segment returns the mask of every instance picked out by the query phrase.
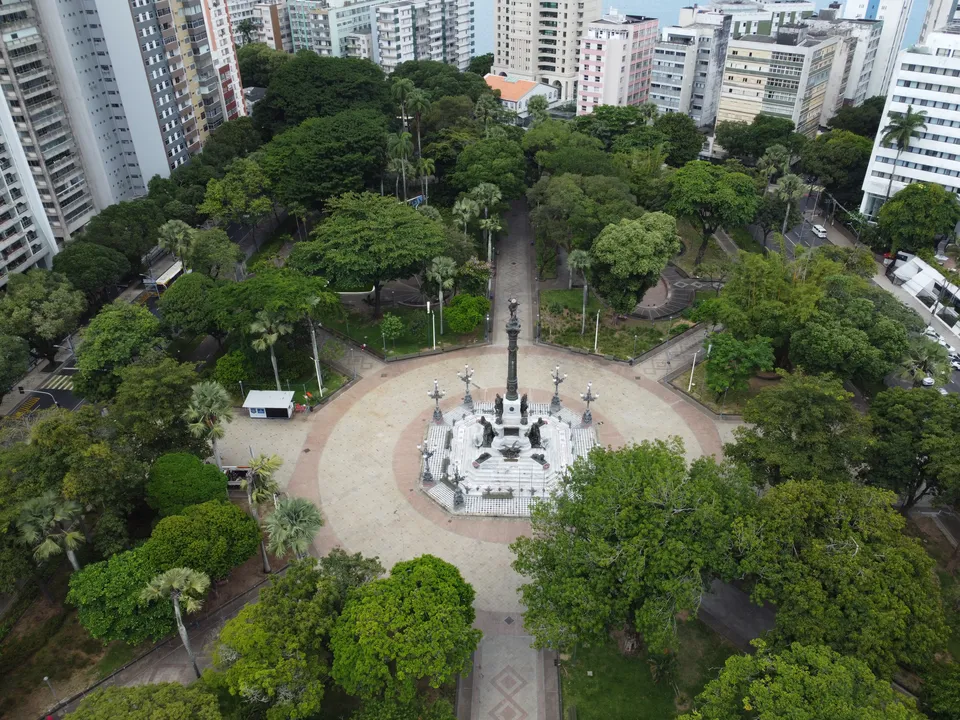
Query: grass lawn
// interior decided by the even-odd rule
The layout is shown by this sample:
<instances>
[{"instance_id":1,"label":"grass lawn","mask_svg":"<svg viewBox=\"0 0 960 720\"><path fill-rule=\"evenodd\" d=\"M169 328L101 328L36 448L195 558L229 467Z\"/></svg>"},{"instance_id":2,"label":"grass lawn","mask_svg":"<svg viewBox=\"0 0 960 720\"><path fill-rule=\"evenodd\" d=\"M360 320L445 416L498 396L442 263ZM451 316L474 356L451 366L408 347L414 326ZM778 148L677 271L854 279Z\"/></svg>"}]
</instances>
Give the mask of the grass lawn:
<instances>
[{"instance_id":1,"label":"grass lawn","mask_svg":"<svg viewBox=\"0 0 960 720\"><path fill-rule=\"evenodd\" d=\"M727 231L728 234L740 250L753 253L763 253L763 246L755 240L753 236L745 226L739 226Z\"/></svg>"},{"instance_id":2,"label":"grass lawn","mask_svg":"<svg viewBox=\"0 0 960 720\"><path fill-rule=\"evenodd\" d=\"M404 333L394 341L386 341L387 356L416 353L422 350L432 349L433 327L424 309L395 307L383 310L400 317L404 324ZM380 328L380 319L374 320L368 312L350 312L342 318L325 324L348 336L358 343L364 343L383 354L384 343ZM441 335L439 313L435 317L437 337L436 337L437 348L475 344L483 340L484 327L482 323L469 333L458 335L446 328Z\"/></svg>"},{"instance_id":3,"label":"grass lawn","mask_svg":"<svg viewBox=\"0 0 960 720\"><path fill-rule=\"evenodd\" d=\"M776 384L779 380L754 377L749 380L750 387L746 390L732 390L726 393L726 397L718 400L715 393L706 386L706 364L701 362L698 357L698 363L693 375L693 386L689 394L717 414L741 414L747 402L763 389ZM672 385L686 393L690 379L689 368L688 370L670 381Z\"/></svg>"},{"instance_id":4,"label":"grass lawn","mask_svg":"<svg viewBox=\"0 0 960 720\"><path fill-rule=\"evenodd\" d=\"M680 332L692 323L683 319L651 322L631 318L627 320L617 320L615 313L604 307L597 296L589 291L585 332L581 335L582 317L582 289L569 290L545 290L540 293L540 303L541 339L566 347L586 349L593 352L597 310L601 311L601 316L597 349L598 354L611 355L624 360L643 353L667 339L672 332Z\"/></svg>"},{"instance_id":5,"label":"grass lawn","mask_svg":"<svg viewBox=\"0 0 960 720\"><path fill-rule=\"evenodd\" d=\"M562 692L565 720L648 720L661 720L672 718L689 709L691 699L701 691L706 682L715 678L727 657L736 653L735 649L697 620L679 626L679 644L675 665L670 675L655 682L646 653L631 657L622 656L613 640L601 647L577 650L572 660L562 666Z\"/></svg>"},{"instance_id":6,"label":"grass lawn","mask_svg":"<svg viewBox=\"0 0 960 720\"><path fill-rule=\"evenodd\" d=\"M679 234L684 248L682 254L672 259L673 264L681 269L689 275L694 276L697 272L697 267L694 262L702 240L699 231L691 225L688 221L680 220L677 225ZM726 261L729 257L720 246L716 239L711 236L701 264Z\"/></svg>"}]
</instances>

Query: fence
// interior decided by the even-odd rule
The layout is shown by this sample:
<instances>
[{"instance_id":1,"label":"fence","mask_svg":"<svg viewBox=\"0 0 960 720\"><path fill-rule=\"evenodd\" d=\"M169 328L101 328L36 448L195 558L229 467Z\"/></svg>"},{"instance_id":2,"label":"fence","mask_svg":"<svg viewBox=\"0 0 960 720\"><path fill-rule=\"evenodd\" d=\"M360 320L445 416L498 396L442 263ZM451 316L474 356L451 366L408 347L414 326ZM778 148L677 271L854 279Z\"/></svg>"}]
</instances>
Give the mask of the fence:
<instances>
[{"instance_id":1,"label":"fence","mask_svg":"<svg viewBox=\"0 0 960 720\"><path fill-rule=\"evenodd\" d=\"M50 714L60 718L75 710L81 701L96 690L117 686L136 685L139 676L147 670L146 666L140 664L150 660L156 660L181 648L181 642L177 633L173 633L134 659L105 678L66 699L59 702L50 710L42 714L37 720L45 720ZM194 641L195 647L202 647L203 643L196 641L200 636L218 631L225 622L235 616L244 606L257 599L262 588L276 576L283 576L289 567L284 566L252 587L193 619L187 619L186 625Z\"/></svg>"}]
</instances>

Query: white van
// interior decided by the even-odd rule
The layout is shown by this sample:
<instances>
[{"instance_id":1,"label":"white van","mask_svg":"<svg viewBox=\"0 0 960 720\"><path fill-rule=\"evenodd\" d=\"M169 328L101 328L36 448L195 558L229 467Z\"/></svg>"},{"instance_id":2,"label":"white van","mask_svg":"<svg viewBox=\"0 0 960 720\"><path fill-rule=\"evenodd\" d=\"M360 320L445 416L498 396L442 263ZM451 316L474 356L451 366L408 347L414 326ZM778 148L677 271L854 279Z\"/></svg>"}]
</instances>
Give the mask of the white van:
<instances>
[{"instance_id":1,"label":"white van","mask_svg":"<svg viewBox=\"0 0 960 720\"><path fill-rule=\"evenodd\" d=\"M827 239L827 232L825 228L821 225L812 225L812 231L815 236L821 239Z\"/></svg>"}]
</instances>

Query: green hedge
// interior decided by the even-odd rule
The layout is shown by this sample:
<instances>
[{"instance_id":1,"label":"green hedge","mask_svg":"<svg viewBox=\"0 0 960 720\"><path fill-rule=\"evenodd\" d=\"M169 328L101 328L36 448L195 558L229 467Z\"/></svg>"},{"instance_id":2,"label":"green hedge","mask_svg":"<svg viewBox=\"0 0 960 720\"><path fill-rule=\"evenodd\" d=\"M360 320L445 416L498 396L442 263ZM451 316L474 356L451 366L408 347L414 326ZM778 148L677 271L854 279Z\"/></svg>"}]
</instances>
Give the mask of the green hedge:
<instances>
[{"instance_id":1,"label":"green hedge","mask_svg":"<svg viewBox=\"0 0 960 720\"><path fill-rule=\"evenodd\" d=\"M160 457L152 466L146 488L147 504L164 517L180 514L186 507L214 500L226 499L227 487L227 476L214 465L206 464L194 455L187 453L170 453Z\"/></svg>"}]
</instances>

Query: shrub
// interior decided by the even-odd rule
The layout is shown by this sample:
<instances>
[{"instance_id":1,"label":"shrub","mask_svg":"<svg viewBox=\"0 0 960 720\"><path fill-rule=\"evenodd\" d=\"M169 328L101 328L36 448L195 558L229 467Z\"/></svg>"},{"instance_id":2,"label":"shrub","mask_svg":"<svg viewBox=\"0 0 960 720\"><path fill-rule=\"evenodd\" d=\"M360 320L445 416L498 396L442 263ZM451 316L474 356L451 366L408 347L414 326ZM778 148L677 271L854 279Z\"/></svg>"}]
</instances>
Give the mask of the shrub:
<instances>
[{"instance_id":1,"label":"shrub","mask_svg":"<svg viewBox=\"0 0 960 720\"><path fill-rule=\"evenodd\" d=\"M185 508L182 514L166 517L157 524L150 538L142 547L146 557L160 572L177 567L186 567L205 573L212 579L223 579L235 567L243 563L257 551L260 539L260 532L257 523L237 506L225 501L211 501Z\"/></svg>"},{"instance_id":2,"label":"shrub","mask_svg":"<svg viewBox=\"0 0 960 720\"><path fill-rule=\"evenodd\" d=\"M246 355L242 351L236 350L222 356L217 362L213 374L215 381L228 388L237 387L238 383L248 379L253 373L252 365Z\"/></svg>"},{"instance_id":3,"label":"shrub","mask_svg":"<svg viewBox=\"0 0 960 720\"><path fill-rule=\"evenodd\" d=\"M117 686L99 690L84 699L70 716L71 720L103 720L122 717L126 720L175 720L189 718L193 720L218 720L222 717L216 697L199 684L187 688L179 683L168 682L127 687Z\"/></svg>"},{"instance_id":4,"label":"shrub","mask_svg":"<svg viewBox=\"0 0 960 720\"><path fill-rule=\"evenodd\" d=\"M126 520L120 515L112 511L106 510L95 525L93 543L95 549L101 557L107 558L128 548L129 544L129 535Z\"/></svg>"},{"instance_id":5,"label":"shrub","mask_svg":"<svg viewBox=\"0 0 960 720\"><path fill-rule=\"evenodd\" d=\"M490 310L490 302L482 296L463 294L453 298L444 313L448 326L452 331L458 334L464 334L472 331L483 321L485 314Z\"/></svg>"},{"instance_id":6,"label":"shrub","mask_svg":"<svg viewBox=\"0 0 960 720\"><path fill-rule=\"evenodd\" d=\"M186 507L214 500L220 500L226 498L227 484L226 475L215 466L203 463L198 457L188 453L170 453L160 457L151 468L146 488L148 505L159 512L162 517L179 514Z\"/></svg>"}]
</instances>

